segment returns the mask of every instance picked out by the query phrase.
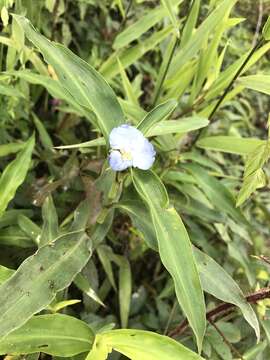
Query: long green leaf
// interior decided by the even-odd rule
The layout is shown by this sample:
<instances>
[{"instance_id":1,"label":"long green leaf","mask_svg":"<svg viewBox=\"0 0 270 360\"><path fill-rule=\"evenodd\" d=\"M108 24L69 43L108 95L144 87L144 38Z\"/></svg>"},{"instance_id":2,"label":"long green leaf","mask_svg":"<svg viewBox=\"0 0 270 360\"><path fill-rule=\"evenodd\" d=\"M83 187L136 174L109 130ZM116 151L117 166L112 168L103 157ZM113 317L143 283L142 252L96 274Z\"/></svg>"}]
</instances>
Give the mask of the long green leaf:
<instances>
[{"instance_id":1,"label":"long green leaf","mask_svg":"<svg viewBox=\"0 0 270 360\"><path fill-rule=\"evenodd\" d=\"M190 38L186 45L182 47L175 57L172 63L169 71L168 78L173 78L176 72L179 72L184 65L195 56L202 47L205 41L208 37L211 32L219 25L223 18L225 13L230 12L237 0L223 0L219 5L207 18L200 26L194 34Z\"/></svg>"},{"instance_id":2,"label":"long green leaf","mask_svg":"<svg viewBox=\"0 0 270 360\"><path fill-rule=\"evenodd\" d=\"M107 359L107 355L112 349L123 354L132 360L202 360L202 358L198 355L174 340L170 338L152 332L140 330L130 330L114 330L97 335L93 348L86 360L103 360Z\"/></svg>"},{"instance_id":3,"label":"long green leaf","mask_svg":"<svg viewBox=\"0 0 270 360\"><path fill-rule=\"evenodd\" d=\"M114 53L104 62L100 68L100 72L106 79L110 79L119 73L119 67L117 61L117 56L122 64L124 68L125 68L132 64L137 60L142 57L145 53L153 49L171 33L174 28L170 25L156 32L155 32L149 37L142 42L136 45L126 49L122 50L118 53Z\"/></svg>"},{"instance_id":4,"label":"long green leaf","mask_svg":"<svg viewBox=\"0 0 270 360\"><path fill-rule=\"evenodd\" d=\"M4 170L1 176L0 181L0 216L2 215L9 203L13 198L18 188L23 182L26 176L28 170L30 166L32 153L34 147L35 141L34 135L27 142L23 150L17 155L16 159L11 162Z\"/></svg>"},{"instance_id":5,"label":"long green leaf","mask_svg":"<svg viewBox=\"0 0 270 360\"><path fill-rule=\"evenodd\" d=\"M67 287L84 266L91 255L91 241L84 231L89 214L85 211L86 203L82 203L75 215L74 222L69 232L60 236L53 242L40 248L36 253L25 260L13 276L0 287L0 337L4 337L24 324L33 314L37 313L46 307L54 298L57 292Z\"/></svg>"},{"instance_id":6,"label":"long green leaf","mask_svg":"<svg viewBox=\"0 0 270 360\"><path fill-rule=\"evenodd\" d=\"M31 24L28 19L18 15L14 15L17 22L21 25L25 32L26 37L39 49L48 63L53 66L60 81L65 88L75 99L79 104L85 107L89 110L93 110L97 116L98 120L98 124L105 138L107 139L111 130L124 122L124 116L121 108L113 91L101 75L88 64L62 45L51 42L37 32Z\"/></svg>"},{"instance_id":7,"label":"long green leaf","mask_svg":"<svg viewBox=\"0 0 270 360\"><path fill-rule=\"evenodd\" d=\"M15 270L7 268L1 265L0 266L0 285L10 278L13 274L14 274Z\"/></svg>"},{"instance_id":8,"label":"long green leaf","mask_svg":"<svg viewBox=\"0 0 270 360\"><path fill-rule=\"evenodd\" d=\"M264 144L266 142L263 140L252 138L245 138L229 136L212 136L210 137L206 137L199 140L196 145L201 148L229 153L241 155L246 155L252 152L260 145Z\"/></svg>"},{"instance_id":9,"label":"long green leaf","mask_svg":"<svg viewBox=\"0 0 270 360\"><path fill-rule=\"evenodd\" d=\"M37 352L42 352L50 355L66 357L70 357L90 350L92 346L94 338L94 335L92 331L84 322L73 317L61 314L55 314L51 315L42 315L34 317L21 327L10 334L0 341L0 354L3 355L9 353L15 355L36 353Z\"/></svg>"},{"instance_id":10,"label":"long green leaf","mask_svg":"<svg viewBox=\"0 0 270 360\"><path fill-rule=\"evenodd\" d=\"M138 21L134 23L119 34L116 37L113 45L114 49L119 49L127 45L133 41L137 39L144 33L148 30L163 18L164 14L164 10L162 7L158 7L158 8L151 10L148 11L146 15L142 16Z\"/></svg>"},{"instance_id":11,"label":"long green leaf","mask_svg":"<svg viewBox=\"0 0 270 360\"><path fill-rule=\"evenodd\" d=\"M142 133L146 135L152 127L161 121L166 119L171 113L175 108L177 105L177 101L173 99L171 99L157 106L146 115L141 121L138 125L137 127Z\"/></svg>"},{"instance_id":12,"label":"long green leaf","mask_svg":"<svg viewBox=\"0 0 270 360\"><path fill-rule=\"evenodd\" d=\"M186 164L182 166L194 176L198 185L199 185L213 205L219 210L226 213L232 217L235 221L244 224L248 224L243 214L235 206L235 200L233 196L229 190L220 182L214 177L209 175L206 170L199 166L194 164Z\"/></svg>"},{"instance_id":13,"label":"long green leaf","mask_svg":"<svg viewBox=\"0 0 270 360\"><path fill-rule=\"evenodd\" d=\"M147 131L146 136L150 137L151 136L156 136L175 133L179 134L181 133L185 133L199 129L208 126L209 122L206 118L196 116L193 117L180 119L179 120L175 120L163 121L155 125L150 129Z\"/></svg>"},{"instance_id":14,"label":"long green leaf","mask_svg":"<svg viewBox=\"0 0 270 360\"><path fill-rule=\"evenodd\" d=\"M206 254L195 248L194 247L194 252L197 263L201 281L204 290L219 299L227 303L231 303L239 307L242 312L244 317L247 321L247 322L254 328L258 341L260 337L260 329L259 325L258 320L254 311L251 306L246 300L241 290L237 284L222 267Z\"/></svg>"},{"instance_id":15,"label":"long green leaf","mask_svg":"<svg viewBox=\"0 0 270 360\"><path fill-rule=\"evenodd\" d=\"M46 88L47 90L54 98L63 100L72 107L72 110L83 116L87 118L95 124L95 121L93 112L88 110L82 106L74 99L70 93L68 93L58 80L54 80L48 76L38 74L33 72L29 70L20 70L16 71L11 71L6 74L17 77L23 79L31 84L40 85Z\"/></svg>"},{"instance_id":16,"label":"long green leaf","mask_svg":"<svg viewBox=\"0 0 270 360\"><path fill-rule=\"evenodd\" d=\"M4 144L0 145L0 157L8 155L12 153L15 153L23 149L25 145L24 143L11 143L7 144Z\"/></svg>"},{"instance_id":17,"label":"long green leaf","mask_svg":"<svg viewBox=\"0 0 270 360\"><path fill-rule=\"evenodd\" d=\"M246 88L261 92L265 94L270 95L270 75L252 75L250 76L242 77L238 80L239 84L246 87Z\"/></svg>"},{"instance_id":18,"label":"long green leaf","mask_svg":"<svg viewBox=\"0 0 270 360\"><path fill-rule=\"evenodd\" d=\"M174 281L177 298L196 336L199 351L201 350L202 342L206 326L204 298L188 234L180 217L174 208L164 201L165 195L160 194L163 188L160 180L153 172L135 170L133 173L133 182L135 187L139 194L149 207L157 238L160 256L163 263L171 275Z\"/></svg>"}]
</instances>

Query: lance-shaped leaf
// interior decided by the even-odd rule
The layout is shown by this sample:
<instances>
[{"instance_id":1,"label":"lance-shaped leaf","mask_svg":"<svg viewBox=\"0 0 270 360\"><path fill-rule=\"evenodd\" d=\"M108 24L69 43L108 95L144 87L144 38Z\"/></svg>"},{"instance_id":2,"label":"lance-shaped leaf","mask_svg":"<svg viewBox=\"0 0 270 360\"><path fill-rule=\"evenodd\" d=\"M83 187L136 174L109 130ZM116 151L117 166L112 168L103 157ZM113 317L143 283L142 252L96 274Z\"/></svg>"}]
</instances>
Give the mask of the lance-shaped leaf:
<instances>
[{"instance_id":1,"label":"lance-shaped leaf","mask_svg":"<svg viewBox=\"0 0 270 360\"><path fill-rule=\"evenodd\" d=\"M32 136L27 142L24 147L22 151L17 155L16 159L11 162L4 170L0 178L0 216L2 215L9 203L13 198L18 188L23 182L25 178L31 162L31 157L35 142L34 136Z\"/></svg>"},{"instance_id":2,"label":"lance-shaped leaf","mask_svg":"<svg viewBox=\"0 0 270 360\"><path fill-rule=\"evenodd\" d=\"M240 155L246 155L252 152L260 145L265 143L265 141L260 139L252 138L246 138L231 136L213 136L209 137L205 137L199 140L195 145L199 147L205 149Z\"/></svg>"},{"instance_id":3,"label":"lance-shaped leaf","mask_svg":"<svg viewBox=\"0 0 270 360\"><path fill-rule=\"evenodd\" d=\"M155 229L158 242L159 251L162 262L171 275L174 281L177 298L196 336L199 351L201 350L202 342L205 330L206 323L205 316L205 307L203 293L189 237L181 218L172 206L168 206L168 202L164 201L166 198L166 191L160 179L151 171L145 171L133 170L133 182L138 193L147 204L149 208ZM165 192L162 196L162 191Z\"/></svg>"},{"instance_id":4,"label":"lance-shaped leaf","mask_svg":"<svg viewBox=\"0 0 270 360\"><path fill-rule=\"evenodd\" d=\"M86 264L92 253L90 239L84 232L88 216L86 203L82 203L75 214L74 222L69 232L61 235L54 241L40 248L36 253L25 260L18 269L15 274L0 287L0 337L4 337L21 326L34 315L46 307L54 299L57 292L67 287Z\"/></svg>"},{"instance_id":5,"label":"lance-shaped leaf","mask_svg":"<svg viewBox=\"0 0 270 360\"><path fill-rule=\"evenodd\" d=\"M157 106L146 115L138 125L137 127L143 134L147 134L147 133L153 126L161 121L166 119L176 107L177 105L177 101L173 99L171 99Z\"/></svg>"},{"instance_id":6,"label":"lance-shaped leaf","mask_svg":"<svg viewBox=\"0 0 270 360\"><path fill-rule=\"evenodd\" d=\"M111 130L124 122L124 116L122 110L112 89L99 73L87 63L77 56L67 48L59 44L50 41L36 31L28 19L22 16L13 15L17 22L21 25L25 32L26 37L38 48L44 57L45 61L53 67L62 85L75 99L79 104L90 110L94 111L98 119L98 124L105 138L107 139Z\"/></svg>"},{"instance_id":7,"label":"lance-shaped leaf","mask_svg":"<svg viewBox=\"0 0 270 360\"><path fill-rule=\"evenodd\" d=\"M73 317L61 314L54 314L50 315L42 315L31 318L28 322L18 329L9 334L9 335L0 341L0 354L3 355L11 352L13 355L28 354L39 352L42 352L51 355L65 357L70 357L90 350L93 343L94 335L92 331L86 323Z\"/></svg>"},{"instance_id":8,"label":"lance-shaped leaf","mask_svg":"<svg viewBox=\"0 0 270 360\"><path fill-rule=\"evenodd\" d=\"M183 169L184 168L193 175L198 185L204 192L210 201L219 211L224 212L231 216L235 221L246 225L247 222L244 216L239 209L236 209L235 204L235 200L232 194L225 185L220 182L214 177L209 175L207 171L203 168L197 165L191 163L183 165Z\"/></svg>"},{"instance_id":9,"label":"lance-shaped leaf","mask_svg":"<svg viewBox=\"0 0 270 360\"><path fill-rule=\"evenodd\" d=\"M160 335L152 332L132 329L130 330L127 329L123 330L114 330L97 335L92 350L86 359L89 360L105 360L112 349L123 354L133 360L170 360L174 359L183 360L203 360L200 356L169 337Z\"/></svg>"},{"instance_id":10,"label":"lance-shaped leaf","mask_svg":"<svg viewBox=\"0 0 270 360\"><path fill-rule=\"evenodd\" d=\"M246 300L243 293L237 284L225 270L209 256L196 248L194 248L194 252L198 267L203 288L207 292L211 294L217 298L225 302L234 304L239 307L242 312L244 317L248 323L252 326L256 334L258 341L260 337L260 329L259 325L258 320L254 311L251 306Z\"/></svg>"}]
</instances>

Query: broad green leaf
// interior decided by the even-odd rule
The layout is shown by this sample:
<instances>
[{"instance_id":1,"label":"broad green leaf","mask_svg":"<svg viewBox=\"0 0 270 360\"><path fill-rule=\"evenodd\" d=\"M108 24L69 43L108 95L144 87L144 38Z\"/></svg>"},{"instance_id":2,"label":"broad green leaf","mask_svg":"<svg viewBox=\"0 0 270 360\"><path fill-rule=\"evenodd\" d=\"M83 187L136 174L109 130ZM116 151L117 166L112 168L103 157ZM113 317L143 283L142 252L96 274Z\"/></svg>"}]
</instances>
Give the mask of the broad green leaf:
<instances>
[{"instance_id":1,"label":"broad green leaf","mask_svg":"<svg viewBox=\"0 0 270 360\"><path fill-rule=\"evenodd\" d=\"M249 75L251 76L242 77L238 79L238 83L243 86L249 89L250 89L270 95L270 75Z\"/></svg>"},{"instance_id":2,"label":"broad green leaf","mask_svg":"<svg viewBox=\"0 0 270 360\"><path fill-rule=\"evenodd\" d=\"M79 104L85 107L89 110L93 110L97 116L98 120L98 124L105 138L107 139L111 130L124 122L124 115L113 91L101 75L88 64L62 45L51 42L37 32L27 19L18 15L14 15L15 19L24 29L26 37L40 50L46 61L53 67L63 86L76 100Z\"/></svg>"},{"instance_id":3,"label":"broad green leaf","mask_svg":"<svg viewBox=\"0 0 270 360\"><path fill-rule=\"evenodd\" d=\"M112 349L123 354L132 360L173 360L177 359L182 360L197 360L202 359L200 356L169 337L160 335L152 332L132 329L130 330L115 330L97 335L93 348L86 360L107 360L107 355Z\"/></svg>"},{"instance_id":4,"label":"broad green leaf","mask_svg":"<svg viewBox=\"0 0 270 360\"><path fill-rule=\"evenodd\" d=\"M194 248L194 252L197 263L199 273L203 288L207 292L219 299L227 303L233 304L240 308L246 321L252 326L255 331L258 341L260 337L260 329L259 325L258 320L254 311L250 304L246 301L245 297L238 285L224 269L210 257L196 248Z\"/></svg>"},{"instance_id":5,"label":"broad green leaf","mask_svg":"<svg viewBox=\"0 0 270 360\"><path fill-rule=\"evenodd\" d=\"M206 149L218 151L235 154L242 155L246 155L252 152L260 145L266 142L263 140L252 138L245 138L229 136L212 136L210 137L205 137L199 140L196 144L198 147Z\"/></svg>"},{"instance_id":6,"label":"broad green leaf","mask_svg":"<svg viewBox=\"0 0 270 360\"><path fill-rule=\"evenodd\" d=\"M209 122L206 118L195 116L193 117L180 119L178 120L173 120L163 121L153 126L146 134L146 136L150 137L151 136L156 136L175 133L179 134L181 133L185 133L199 129L208 126Z\"/></svg>"},{"instance_id":7,"label":"broad green leaf","mask_svg":"<svg viewBox=\"0 0 270 360\"><path fill-rule=\"evenodd\" d=\"M92 346L94 338L94 335L91 329L82 321L70 316L61 314L53 314L51 315L45 315L35 316L21 327L11 333L6 337L0 341L0 354L3 355L9 353L14 355L29 354L39 352L55 356L70 357L90 350Z\"/></svg>"},{"instance_id":8,"label":"broad green leaf","mask_svg":"<svg viewBox=\"0 0 270 360\"><path fill-rule=\"evenodd\" d=\"M15 271L16 270L10 269L1 265L0 266L0 285L10 278L14 273Z\"/></svg>"},{"instance_id":9,"label":"broad green leaf","mask_svg":"<svg viewBox=\"0 0 270 360\"><path fill-rule=\"evenodd\" d=\"M33 135L25 144L23 149L21 151L16 157L16 159L11 162L4 170L0 178L0 216L2 215L8 205L9 202L13 199L18 188L24 181L31 163L31 158L33 149L34 147L35 139Z\"/></svg>"},{"instance_id":10,"label":"broad green leaf","mask_svg":"<svg viewBox=\"0 0 270 360\"><path fill-rule=\"evenodd\" d=\"M4 337L14 330L20 327L36 313L40 311L50 304L55 297L57 292L64 289L72 282L74 278L83 268L91 256L91 242L88 236L83 232L88 218L87 217L84 210L86 204L82 203L78 208L70 232L61 235L53 242L40 248L36 253L25 260L10 279L0 286L0 297L2 300L0 304L0 337Z\"/></svg>"},{"instance_id":11,"label":"broad green leaf","mask_svg":"<svg viewBox=\"0 0 270 360\"><path fill-rule=\"evenodd\" d=\"M160 195L160 189L162 189L162 183L156 175L150 171L143 171L135 170L132 172L134 186L139 194L149 207L158 242L159 252L162 262L172 277L174 281L177 298L196 336L199 351L201 350L202 342L205 330L205 308L203 294L188 234L180 217L176 211L172 206L168 206L168 202L164 202L164 195Z\"/></svg>"},{"instance_id":12,"label":"broad green leaf","mask_svg":"<svg viewBox=\"0 0 270 360\"><path fill-rule=\"evenodd\" d=\"M224 212L231 216L237 222L244 224L248 223L247 222L244 216L235 206L235 200L233 196L229 190L219 181L214 177L209 175L206 170L199 166L192 164L186 164L182 166L194 176L198 184L211 202L219 211Z\"/></svg>"},{"instance_id":13,"label":"broad green leaf","mask_svg":"<svg viewBox=\"0 0 270 360\"><path fill-rule=\"evenodd\" d=\"M24 148L25 144L23 143L7 143L9 144L4 144L0 145L0 157L10 155L8 154L16 153Z\"/></svg>"},{"instance_id":14,"label":"broad green leaf","mask_svg":"<svg viewBox=\"0 0 270 360\"><path fill-rule=\"evenodd\" d=\"M147 134L155 125L161 121L166 119L172 112L176 107L177 105L177 101L173 99L158 105L145 116L138 125L137 127L143 134L147 135Z\"/></svg>"}]
</instances>

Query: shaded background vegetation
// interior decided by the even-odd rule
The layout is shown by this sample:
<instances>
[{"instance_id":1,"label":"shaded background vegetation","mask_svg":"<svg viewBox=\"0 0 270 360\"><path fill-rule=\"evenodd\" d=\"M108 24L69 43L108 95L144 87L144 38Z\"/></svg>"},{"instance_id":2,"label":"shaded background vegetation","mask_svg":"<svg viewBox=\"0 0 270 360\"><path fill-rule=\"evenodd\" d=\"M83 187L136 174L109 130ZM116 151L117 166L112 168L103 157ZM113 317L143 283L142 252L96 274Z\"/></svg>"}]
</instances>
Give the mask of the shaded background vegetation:
<instances>
[{"instance_id":1,"label":"shaded background vegetation","mask_svg":"<svg viewBox=\"0 0 270 360\"><path fill-rule=\"evenodd\" d=\"M68 151L56 151L52 146L80 143L96 138L97 134L90 122L69 105L53 96L42 86L33 84L12 74L14 70L34 68L44 75L57 78L53 68L44 64L38 53L32 50L36 57L31 60L19 49L24 42L23 36L12 20L2 11L0 48L0 145L27 140L35 131L37 139L31 171L10 205L10 209L17 209L30 220L19 221L17 215L7 213L0 220L0 265L14 269L34 251L32 231L37 235L42 224L42 206L47 196L52 195L59 219L60 224L64 225L67 217L86 196L90 200L91 210L89 232L100 213L102 198L102 191L96 182L107 154L102 147ZM269 256L269 235L270 205L268 184L252 195L242 208L250 225L247 229L231 217L207 196L207 192L191 180L188 174L176 184L167 171L179 170L178 166L192 158L236 195L241 188L244 162L241 156L192 147L192 153L190 147L196 134L184 136L177 149L160 152L157 170L167 184L171 199L181 214L194 244L214 258L237 282L245 294L269 286L269 263L260 259L260 255ZM82 301L60 311L82 318L98 329L116 322L119 327L119 293L115 289L118 277L119 266L112 260L111 253L120 255L129 261L132 272L132 298L129 319L129 327L152 330L166 335L177 326L184 318L177 304L171 282L156 253L143 242L143 236L129 216L118 210L106 239L102 251L95 252L84 273L91 287L106 306L102 306L73 285L58 295L58 301L66 299L78 299ZM21 0L8 2L1 0L11 12L25 14L46 37L64 44L97 69L104 70L104 63L112 53L116 35L158 5L159 1L124 1L122 10L119 2L87 0L33 1ZM237 311L233 311L216 323L229 344L222 337L212 325L208 326L204 348L205 357L211 359L232 359L249 350L255 352L246 359L269 359L270 320L267 313L270 300L264 300L255 305L260 317L265 323L261 342L257 346L253 331ZM215 122L207 131L207 135L226 135L267 139L267 124L269 109L269 96L249 90L243 90L217 112ZM227 31L220 44L220 50L227 46L222 69L225 69L245 53L257 39L261 28L270 12L270 1L239 0L231 16L246 19ZM141 109L147 110L151 108L155 83L166 45L164 40L134 61L126 70ZM108 79L127 110L126 114L132 113L120 74ZM270 74L269 52L249 70L249 74ZM174 119L189 111L189 87L181 97ZM144 43L145 39L164 27L167 18L149 30L138 40L131 44ZM187 330L177 337L182 343L194 348L191 331ZM203 0L201 6L198 24L207 16L210 1ZM4 169L15 155L0 156L0 172ZM190 1L184 1L180 8L180 18L184 19L189 10ZM207 294L207 309L211 310L220 302ZM12 38L18 46L16 50L9 45L5 39ZM9 92L2 84L13 85ZM270 171L266 165L265 171L268 176ZM192 111L199 111L200 107L195 107Z\"/></svg>"}]
</instances>

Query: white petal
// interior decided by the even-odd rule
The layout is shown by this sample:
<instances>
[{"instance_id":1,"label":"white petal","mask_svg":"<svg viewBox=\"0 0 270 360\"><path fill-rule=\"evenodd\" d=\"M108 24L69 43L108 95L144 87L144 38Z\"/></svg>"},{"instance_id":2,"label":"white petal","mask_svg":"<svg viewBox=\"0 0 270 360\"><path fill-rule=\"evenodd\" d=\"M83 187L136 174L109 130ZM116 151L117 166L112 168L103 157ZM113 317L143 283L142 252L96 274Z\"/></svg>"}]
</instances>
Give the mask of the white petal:
<instances>
[{"instance_id":1,"label":"white petal","mask_svg":"<svg viewBox=\"0 0 270 360\"><path fill-rule=\"evenodd\" d=\"M128 160L123 160L121 155L119 151L112 151L110 154L109 158L109 162L111 167L114 171L122 171L126 169L131 166L132 166L132 161Z\"/></svg>"}]
</instances>

